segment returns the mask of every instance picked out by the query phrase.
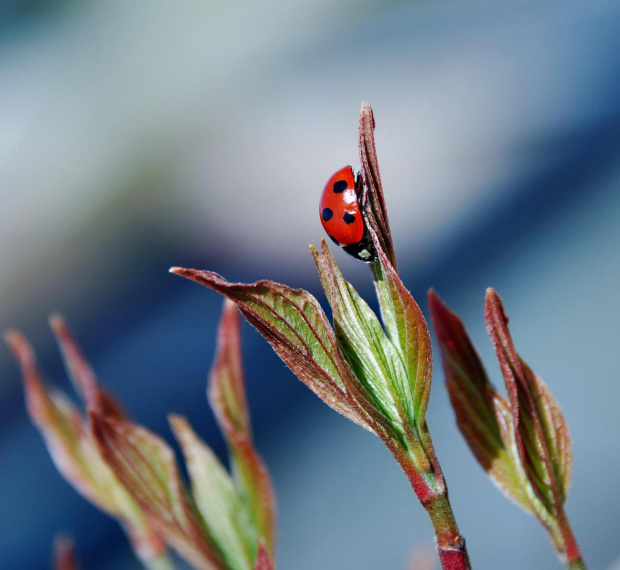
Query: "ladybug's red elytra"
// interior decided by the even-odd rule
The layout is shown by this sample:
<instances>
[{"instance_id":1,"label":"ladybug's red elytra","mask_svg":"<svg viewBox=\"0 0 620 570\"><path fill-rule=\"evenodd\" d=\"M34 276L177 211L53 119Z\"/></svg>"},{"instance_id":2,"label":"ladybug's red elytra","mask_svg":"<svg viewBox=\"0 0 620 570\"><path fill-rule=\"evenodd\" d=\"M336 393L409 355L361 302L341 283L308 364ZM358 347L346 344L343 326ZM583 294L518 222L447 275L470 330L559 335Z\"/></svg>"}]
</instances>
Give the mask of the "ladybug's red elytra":
<instances>
[{"instance_id":1,"label":"ladybug's red elytra","mask_svg":"<svg viewBox=\"0 0 620 570\"><path fill-rule=\"evenodd\" d=\"M345 166L330 177L322 193L319 205L319 211L321 222L326 232L332 241L358 260L368 263L376 260L376 254L362 215L358 200L361 187L361 176L356 183L352 166Z\"/></svg>"}]
</instances>

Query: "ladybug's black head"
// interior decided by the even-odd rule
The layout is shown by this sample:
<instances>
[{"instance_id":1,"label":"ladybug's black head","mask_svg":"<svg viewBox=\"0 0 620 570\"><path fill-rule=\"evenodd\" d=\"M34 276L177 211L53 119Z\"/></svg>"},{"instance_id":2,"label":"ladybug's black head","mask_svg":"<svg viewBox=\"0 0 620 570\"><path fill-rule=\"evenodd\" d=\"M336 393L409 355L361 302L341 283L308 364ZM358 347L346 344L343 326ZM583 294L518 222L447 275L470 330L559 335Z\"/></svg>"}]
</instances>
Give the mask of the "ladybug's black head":
<instances>
[{"instance_id":1,"label":"ladybug's black head","mask_svg":"<svg viewBox=\"0 0 620 570\"><path fill-rule=\"evenodd\" d=\"M342 247L342 249L352 256L356 258L356 259L365 263L369 263L376 261L377 257L375 249L371 239L365 234L363 239L360 242Z\"/></svg>"}]
</instances>

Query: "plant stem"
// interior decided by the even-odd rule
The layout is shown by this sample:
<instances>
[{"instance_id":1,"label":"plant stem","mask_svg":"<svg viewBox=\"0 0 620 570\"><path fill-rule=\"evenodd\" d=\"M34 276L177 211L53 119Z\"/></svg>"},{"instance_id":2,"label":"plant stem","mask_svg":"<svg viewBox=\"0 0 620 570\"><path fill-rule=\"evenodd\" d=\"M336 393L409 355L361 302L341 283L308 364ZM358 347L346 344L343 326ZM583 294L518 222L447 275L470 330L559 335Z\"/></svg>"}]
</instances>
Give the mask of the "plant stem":
<instances>
[{"instance_id":1,"label":"plant stem","mask_svg":"<svg viewBox=\"0 0 620 570\"><path fill-rule=\"evenodd\" d=\"M570 525L562 504L558 508L557 520L562 541L563 549L557 553L563 561L565 567L572 570L588 570L584 562L577 542Z\"/></svg>"},{"instance_id":2,"label":"plant stem","mask_svg":"<svg viewBox=\"0 0 620 570\"><path fill-rule=\"evenodd\" d=\"M393 444L386 443L405 472L420 502L427 512L431 520L435 534L437 550L443 570L471 570L469 559L464 537L460 533L449 501L447 489L440 466L436 459L429 432L425 430L425 448L431 450L430 462L433 467L423 475L410 454ZM429 479L433 480L434 484L429 484Z\"/></svg>"},{"instance_id":3,"label":"plant stem","mask_svg":"<svg viewBox=\"0 0 620 570\"><path fill-rule=\"evenodd\" d=\"M443 493L435 496L431 501L423 505L428 513L435 530L437 544L437 548L443 570L468 570L471 568L465 543L465 540L459 532L448 497L447 490L445 487Z\"/></svg>"}]
</instances>

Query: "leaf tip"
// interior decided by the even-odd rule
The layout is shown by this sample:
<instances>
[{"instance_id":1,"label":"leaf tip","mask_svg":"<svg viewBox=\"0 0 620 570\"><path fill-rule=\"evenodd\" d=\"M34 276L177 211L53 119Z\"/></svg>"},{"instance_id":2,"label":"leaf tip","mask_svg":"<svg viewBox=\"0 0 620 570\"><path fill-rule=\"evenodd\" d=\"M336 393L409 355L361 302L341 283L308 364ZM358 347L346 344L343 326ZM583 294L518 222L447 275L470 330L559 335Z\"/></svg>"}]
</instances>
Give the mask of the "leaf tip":
<instances>
[{"instance_id":1,"label":"leaf tip","mask_svg":"<svg viewBox=\"0 0 620 570\"><path fill-rule=\"evenodd\" d=\"M33 348L23 334L15 329L9 329L4 332L4 340L16 359L21 369L22 373L25 377L30 373L36 372L36 360Z\"/></svg>"},{"instance_id":2,"label":"leaf tip","mask_svg":"<svg viewBox=\"0 0 620 570\"><path fill-rule=\"evenodd\" d=\"M436 333L441 339L445 334L445 328L447 323L452 319L457 318L455 314L450 310L446 304L432 288L428 291L428 300L431 317Z\"/></svg>"},{"instance_id":3,"label":"leaf tip","mask_svg":"<svg viewBox=\"0 0 620 570\"><path fill-rule=\"evenodd\" d=\"M185 423L188 423L184 416L174 413L172 413L167 416L167 418L170 426L172 427L173 431L180 427Z\"/></svg>"},{"instance_id":4,"label":"leaf tip","mask_svg":"<svg viewBox=\"0 0 620 570\"><path fill-rule=\"evenodd\" d=\"M445 305L439 296L432 287L430 288L427 295L428 299L429 305L431 312L435 309L440 309L446 306Z\"/></svg>"},{"instance_id":5,"label":"leaf tip","mask_svg":"<svg viewBox=\"0 0 620 570\"><path fill-rule=\"evenodd\" d=\"M60 313L53 313L49 318L49 323L53 333L56 338L64 357L67 370L78 369L86 366L85 360L79 348L75 339L72 334L66 321ZM76 376L81 376L81 374L76 374ZM79 380L76 384L80 385Z\"/></svg>"},{"instance_id":6,"label":"leaf tip","mask_svg":"<svg viewBox=\"0 0 620 570\"><path fill-rule=\"evenodd\" d=\"M371 119L372 123L372 128L376 127L375 126L374 116L371 105L368 102L364 101L361 104L360 115L365 118L368 117Z\"/></svg>"},{"instance_id":7,"label":"leaf tip","mask_svg":"<svg viewBox=\"0 0 620 570\"><path fill-rule=\"evenodd\" d=\"M501 302L499 295L496 290L492 287L488 287L485 292L485 300L488 302L494 302L498 301Z\"/></svg>"},{"instance_id":8,"label":"leaf tip","mask_svg":"<svg viewBox=\"0 0 620 570\"><path fill-rule=\"evenodd\" d=\"M59 333L67 328L66 322L62 314L58 312L53 312L49 317L48 321L54 333L58 336L60 336Z\"/></svg>"},{"instance_id":9,"label":"leaf tip","mask_svg":"<svg viewBox=\"0 0 620 570\"><path fill-rule=\"evenodd\" d=\"M254 568L254 570L273 570L273 564L270 558L266 548L264 539L261 538L259 541L257 556Z\"/></svg>"},{"instance_id":10,"label":"leaf tip","mask_svg":"<svg viewBox=\"0 0 620 570\"><path fill-rule=\"evenodd\" d=\"M485 302L487 306L491 306L496 307L500 309L502 313L504 313L503 302L500 296L497 292L493 287L488 287L485 292Z\"/></svg>"},{"instance_id":11,"label":"leaf tip","mask_svg":"<svg viewBox=\"0 0 620 570\"><path fill-rule=\"evenodd\" d=\"M321 251L320 249L321 254L326 255L324 254L329 254L330 252L329 246L325 238L323 237L321 241Z\"/></svg>"},{"instance_id":12,"label":"leaf tip","mask_svg":"<svg viewBox=\"0 0 620 570\"><path fill-rule=\"evenodd\" d=\"M227 324L228 327L239 326L239 322L238 311L236 302L229 298L225 297L223 305L223 319Z\"/></svg>"},{"instance_id":13,"label":"leaf tip","mask_svg":"<svg viewBox=\"0 0 620 570\"><path fill-rule=\"evenodd\" d=\"M485 316L487 323L487 328L491 327L500 323L500 326L506 327L509 323L509 319L505 311L502 299L495 289L491 287L486 289L485 298Z\"/></svg>"}]
</instances>

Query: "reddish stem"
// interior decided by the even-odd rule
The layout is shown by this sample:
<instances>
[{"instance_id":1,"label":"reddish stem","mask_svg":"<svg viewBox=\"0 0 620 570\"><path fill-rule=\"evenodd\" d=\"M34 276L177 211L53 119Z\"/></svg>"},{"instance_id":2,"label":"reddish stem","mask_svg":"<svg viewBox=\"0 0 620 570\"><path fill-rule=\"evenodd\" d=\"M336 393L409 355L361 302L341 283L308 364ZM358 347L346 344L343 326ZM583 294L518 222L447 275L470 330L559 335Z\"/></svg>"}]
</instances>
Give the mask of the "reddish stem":
<instances>
[{"instance_id":1,"label":"reddish stem","mask_svg":"<svg viewBox=\"0 0 620 570\"><path fill-rule=\"evenodd\" d=\"M426 445L430 447L433 458L431 471L425 473L434 480L435 484L431 485L414 463L410 455L391 441L384 441L404 471L408 478L416 495L428 514L434 529L437 549L443 570L471 570L469 559L464 538L460 533L449 501L447 489L440 466L436 460L430 439L430 435L426 433Z\"/></svg>"},{"instance_id":2,"label":"reddish stem","mask_svg":"<svg viewBox=\"0 0 620 570\"><path fill-rule=\"evenodd\" d=\"M463 542L463 550L459 551L438 549L440 559L443 570L468 570L471 568L465 547Z\"/></svg>"},{"instance_id":3,"label":"reddish stem","mask_svg":"<svg viewBox=\"0 0 620 570\"><path fill-rule=\"evenodd\" d=\"M448 498L447 489L444 489L443 493L434 497L431 501L423 505L428 513L436 533L437 549L443 570L469 570L471 568L464 538L459 532Z\"/></svg>"},{"instance_id":4,"label":"reddish stem","mask_svg":"<svg viewBox=\"0 0 620 570\"><path fill-rule=\"evenodd\" d=\"M584 562L577 542L572 530L562 504L557 513L557 520L563 545L563 551L558 552L566 568L577 570L586 570L586 566Z\"/></svg>"}]
</instances>

